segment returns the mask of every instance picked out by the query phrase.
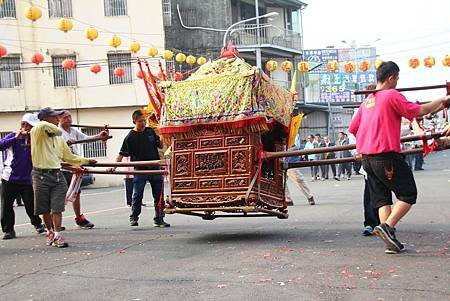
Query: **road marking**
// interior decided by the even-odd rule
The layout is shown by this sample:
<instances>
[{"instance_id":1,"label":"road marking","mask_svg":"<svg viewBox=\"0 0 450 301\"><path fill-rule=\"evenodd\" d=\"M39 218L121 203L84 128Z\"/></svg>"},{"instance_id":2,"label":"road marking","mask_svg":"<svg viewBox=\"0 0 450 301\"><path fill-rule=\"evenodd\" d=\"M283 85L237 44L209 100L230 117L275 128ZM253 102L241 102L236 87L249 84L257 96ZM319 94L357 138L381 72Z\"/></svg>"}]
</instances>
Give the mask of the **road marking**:
<instances>
[{"instance_id":1,"label":"road marking","mask_svg":"<svg viewBox=\"0 0 450 301\"><path fill-rule=\"evenodd\" d=\"M98 195L110 193L114 192L123 191L126 189L117 189L115 190L114 190L103 192L89 193L91 194L86 193L82 193L82 196L89 196Z\"/></svg>"},{"instance_id":2,"label":"road marking","mask_svg":"<svg viewBox=\"0 0 450 301\"><path fill-rule=\"evenodd\" d=\"M107 212L122 209L130 209L125 206L121 206L123 207L118 207L114 208L99 210L90 212L86 212L86 214L92 215ZM20 224L14 226L16 227L20 227L30 225L30 223L23 223L25 224ZM76 215L71 215L69 216L63 216L63 220L69 218L74 218L75 216Z\"/></svg>"}]
</instances>

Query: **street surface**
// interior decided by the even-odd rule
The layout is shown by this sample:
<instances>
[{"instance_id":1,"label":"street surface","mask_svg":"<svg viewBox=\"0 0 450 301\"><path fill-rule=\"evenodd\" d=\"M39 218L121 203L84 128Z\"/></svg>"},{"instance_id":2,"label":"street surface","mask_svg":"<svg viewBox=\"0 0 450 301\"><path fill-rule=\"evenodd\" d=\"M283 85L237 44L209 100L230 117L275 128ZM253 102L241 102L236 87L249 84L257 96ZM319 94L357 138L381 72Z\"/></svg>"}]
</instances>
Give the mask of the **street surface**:
<instances>
[{"instance_id":1,"label":"street surface","mask_svg":"<svg viewBox=\"0 0 450 301\"><path fill-rule=\"evenodd\" d=\"M289 208L290 218L283 221L272 217L217 219L209 222L196 217L172 215L166 219L173 227L165 229L152 227L153 207L144 208L138 227L131 228L128 224L129 209L125 207L123 187L103 189L87 189L83 191L82 206L86 215L96 226L93 230L80 230L75 227L72 208L68 206L64 220L65 236L71 247L62 250L45 246L45 237L34 234L32 226L28 224L23 207L15 207L17 240L0 241L0 300L379 300L450 300L450 151L430 155L425 161L424 170L415 173L419 189L419 200L410 213L398 226L398 238L405 243L407 251L398 255L385 255L383 242L375 237L364 237L360 234L363 218L362 202L363 176L355 176L349 181L324 181L310 182L309 169L302 170L316 198L317 206L309 206L300 191L290 183L295 205ZM150 205L150 192L146 191L145 202Z\"/></svg>"}]
</instances>

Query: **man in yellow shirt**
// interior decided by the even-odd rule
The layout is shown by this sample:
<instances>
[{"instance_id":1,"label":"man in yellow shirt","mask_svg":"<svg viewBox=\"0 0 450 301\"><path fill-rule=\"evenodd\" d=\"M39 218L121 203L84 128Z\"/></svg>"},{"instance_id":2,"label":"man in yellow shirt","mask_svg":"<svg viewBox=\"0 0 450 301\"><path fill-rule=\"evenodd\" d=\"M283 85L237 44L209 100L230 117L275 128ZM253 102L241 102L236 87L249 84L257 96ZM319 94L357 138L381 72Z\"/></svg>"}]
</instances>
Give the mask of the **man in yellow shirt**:
<instances>
[{"instance_id":1,"label":"man in yellow shirt","mask_svg":"<svg viewBox=\"0 0 450 301\"><path fill-rule=\"evenodd\" d=\"M61 162L64 161L76 166L80 166L88 163L95 164L97 160L90 160L73 154L65 141L62 137L62 133L58 126L58 117L64 112L60 111L55 111L48 107L40 110L38 117L41 121L31 130L31 152L33 167L32 177L35 200L35 215L43 215L44 222L48 230L47 239L47 245L61 248L69 246L61 234L62 213L65 208L65 196L68 188L61 170Z\"/></svg>"}]
</instances>

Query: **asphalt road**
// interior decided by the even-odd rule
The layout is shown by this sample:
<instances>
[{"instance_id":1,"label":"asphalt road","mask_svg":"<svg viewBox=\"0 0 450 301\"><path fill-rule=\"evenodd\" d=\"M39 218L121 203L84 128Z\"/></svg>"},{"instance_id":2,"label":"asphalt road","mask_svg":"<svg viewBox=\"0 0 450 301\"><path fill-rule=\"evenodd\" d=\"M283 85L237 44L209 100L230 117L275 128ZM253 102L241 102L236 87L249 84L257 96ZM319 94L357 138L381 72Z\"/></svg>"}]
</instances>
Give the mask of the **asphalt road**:
<instances>
[{"instance_id":1,"label":"asphalt road","mask_svg":"<svg viewBox=\"0 0 450 301\"><path fill-rule=\"evenodd\" d=\"M173 215L166 217L173 227L165 229L152 227L152 207L144 208L138 228L131 228L128 224L129 209L125 207L122 187L107 189L88 189L83 192L82 204L87 217L97 225L93 230L80 230L74 226L72 209L68 207L64 223L67 228L65 235L70 247L63 250L45 246L45 237L36 235L27 221L23 207L16 208L18 239L6 241L0 240L0 300L281 300L450 300L450 151L432 155L426 159L425 170L416 173L419 190L419 200L410 213L398 226L398 238L406 244L406 252L396 255L384 255L384 245L377 237L361 237L363 178L355 175L350 181L329 181L309 183L317 201L317 206L309 206L299 190L291 184L291 190L295 203L287 220L272 218L236 218L205 221L195 217Z\"/></svg>"}]
</instances>

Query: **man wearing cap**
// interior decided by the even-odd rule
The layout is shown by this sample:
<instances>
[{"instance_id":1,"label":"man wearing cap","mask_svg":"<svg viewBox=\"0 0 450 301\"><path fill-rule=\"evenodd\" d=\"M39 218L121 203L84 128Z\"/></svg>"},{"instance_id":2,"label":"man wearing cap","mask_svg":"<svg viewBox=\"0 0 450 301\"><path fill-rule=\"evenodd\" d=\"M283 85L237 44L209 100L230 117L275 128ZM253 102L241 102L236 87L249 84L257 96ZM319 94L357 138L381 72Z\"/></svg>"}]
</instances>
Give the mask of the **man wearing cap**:
<instances>
[{"instance_id":1,"label":"man wearing cap","mask_svg":"<svg viewBox=\"0 0 450 301\"><path fill-rule=\"evenodd\" d=\"M0 140L0 151L6 151L6 157L3 170L1 176L2 187L1 192L1 222L2 230L4 234L3 239L12 239L17 236L14 230L15 218L15 214L13 208L14 201L20 193L25 206L26 212L30 219L31 224L35 227L37 234L45 233L45 228L40 217L34 214L34 200L31 176L32 164L31 160L30 139L29 132L39 121L35 114L28 113L23 116L20 128L18 132L13 132Z\"/></svg>"},{"instance_id":2,"label":"man wearing cap","mask_svg":"<svg viewBox=\"0 0 450 301\"><path fill-rule=\"evenodd\" d=\"M40 110L38 117L41 121L31 130L31 151L33 167L32 178L35 197L35 214L42 214L46 226L48 230L47 239L47 245L61 248L69 246L61 234L62 213L65 208L65 197L68 187L61 170L61 161L67 162L73 165L78 166L85 164L95 164L97 160L90 160L73 154L62 136L61 130L57 127L58 123L58 117L62 115L64 111L55 111L48 107Z\"/></svg>"},{"instance_id":3,"label":"man wearing cap","mask_svg":"<svg viewBox=\"0 0 450 301\"><path fill-rule=\"evenodd\" d=\"M80 152L77 144L73 144L73 142L80 140L91 138L102 138L107 139L109 133L105 130L94 136L89 136L83 133L77 129L72 127L72 117L69 111L65 110L59 119L59 127L62 132L62 136L69 146L73 154L80 156ZM93 228L94 224L87 220L83 214L81 214L80 201L81 188L80 188L72 205L75 215L75 222L80 228L89 229ZM68 185L70 184L72 177L72 173L68 172L62 172L65 178Z\"/></svg>"}]
</instances>

